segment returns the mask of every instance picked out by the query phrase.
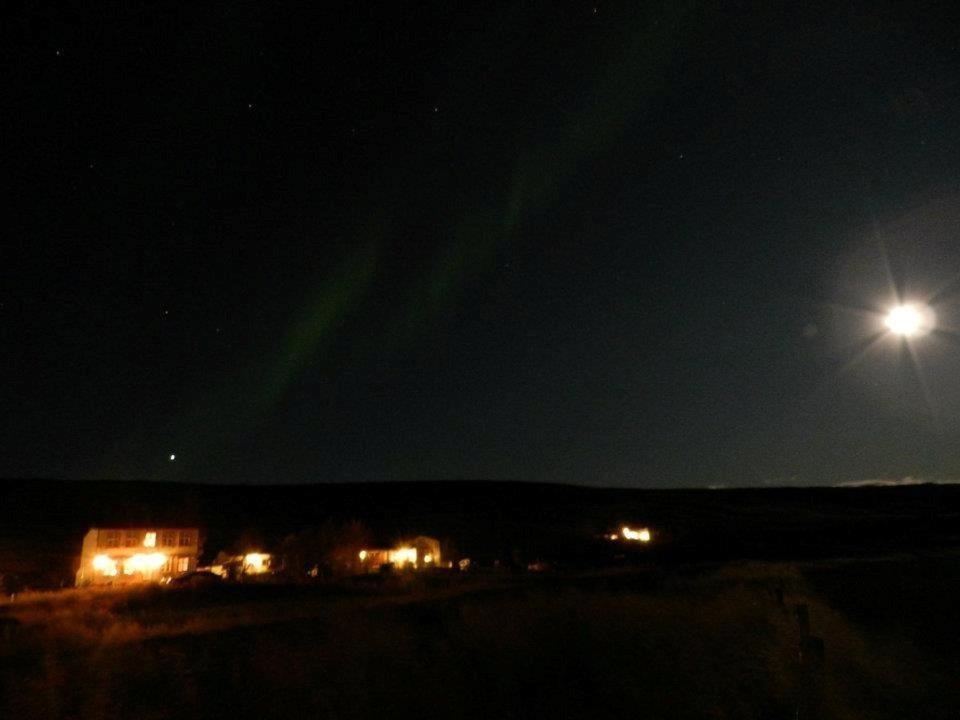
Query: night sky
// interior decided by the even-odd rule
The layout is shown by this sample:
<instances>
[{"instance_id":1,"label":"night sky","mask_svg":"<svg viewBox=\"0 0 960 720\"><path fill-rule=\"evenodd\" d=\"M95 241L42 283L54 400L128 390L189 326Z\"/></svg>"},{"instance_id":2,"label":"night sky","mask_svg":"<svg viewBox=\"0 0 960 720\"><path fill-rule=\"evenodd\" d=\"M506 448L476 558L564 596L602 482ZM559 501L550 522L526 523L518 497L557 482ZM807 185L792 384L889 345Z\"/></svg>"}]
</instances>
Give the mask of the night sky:
<instances>
[{"instance_id":1,"label":"night sky","mask_svg":"<svg viewBox=\"0 0 960 720\"><path fill-rule=\"evenodd\" d=\"M120 10L74 2L59 10L32 3L4 21L2 128L6 235L0 246L0 476L274 483L420 479L512 479L645 487L830 484L880 478L960 478L960 335L960 139L960 33L950 5L853 3L831 10L754 8L752 3L565 3L528 1L511 3L389 2L219 5L123 3ZM899 300L931 302L938 327L908 341L883 333L883 313Z\"/></svg>"}]
</instances>

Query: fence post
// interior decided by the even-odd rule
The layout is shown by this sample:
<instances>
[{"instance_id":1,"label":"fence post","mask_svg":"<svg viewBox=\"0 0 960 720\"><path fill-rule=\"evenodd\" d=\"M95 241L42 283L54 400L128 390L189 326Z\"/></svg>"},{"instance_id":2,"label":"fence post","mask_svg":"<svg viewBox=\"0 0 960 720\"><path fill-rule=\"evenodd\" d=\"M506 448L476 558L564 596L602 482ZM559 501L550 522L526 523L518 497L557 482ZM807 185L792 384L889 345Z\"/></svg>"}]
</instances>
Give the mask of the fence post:
<instances>
[{"instance_id":1,"label":"fence post","mask_svg":"<svg viewBox=\"0 0 960 720\"><path fill-rule=\"evenodd\" d=\"M797 604L795 610L799 633L798 654L800 666L799 694L796 713L797 720L805 720L809 718L820 718L822 708L823 678L825 659L825 646L822 638L810 634L809 608L807 604Z\"/></svg>"}]
</instances>

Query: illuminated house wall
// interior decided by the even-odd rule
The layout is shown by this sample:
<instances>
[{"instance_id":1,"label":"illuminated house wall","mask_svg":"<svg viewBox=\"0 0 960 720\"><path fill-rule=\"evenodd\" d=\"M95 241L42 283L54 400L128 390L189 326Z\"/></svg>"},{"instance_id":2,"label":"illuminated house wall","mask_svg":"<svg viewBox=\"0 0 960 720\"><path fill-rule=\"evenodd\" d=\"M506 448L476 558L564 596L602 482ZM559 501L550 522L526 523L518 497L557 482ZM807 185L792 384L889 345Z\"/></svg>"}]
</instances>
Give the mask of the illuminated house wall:
<instances>
[{"instance_id":1,"label":"illuminated house wall","mask_svg":"<svg viewBox=\"0 0 960 720\"><path fill-rule=\"evenodd\" d=\"M241 555L234 555L221 551L216 557L210 569L213 573L226 579L237 580L253 577L268 577L276 568L274 556L270 553L256 552L251 552Z\"/></svg>"},{"instance_id":2,"label":"illuminated house wall","mask_svg":"<svg viewBox=\"0 0 960 720\"><path fill-rule=\"evenodd\" d=\"M149 527L145 528L91 528L84 537L76 582L78 586L153 582L182 575L195 570L200 551L200 533L198 528L168 528Z\"/></svg>"},{"instance_id":3,"label":"illuminated house wall","mask_svg":"<svg viewBox=\"0 0 960 720\"><path fill-rule=\"evenodd\" d=\"M411 540L398 543L395 548L374 548L361 550L358 556L360 571L365 572L375 572L385 565L391 565L397 569L413 569L418 570L441 566L440 544L438 540L425 536L419 536Z\"/></svg>"}]
</instances>

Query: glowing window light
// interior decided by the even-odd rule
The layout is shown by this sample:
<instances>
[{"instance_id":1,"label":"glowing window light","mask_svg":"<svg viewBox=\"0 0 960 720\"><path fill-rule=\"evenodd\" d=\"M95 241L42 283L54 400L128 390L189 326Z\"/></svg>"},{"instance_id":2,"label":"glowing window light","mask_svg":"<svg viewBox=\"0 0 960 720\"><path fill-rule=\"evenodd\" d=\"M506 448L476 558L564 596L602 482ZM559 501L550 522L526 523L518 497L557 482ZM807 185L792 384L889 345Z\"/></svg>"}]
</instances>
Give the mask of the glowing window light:
<instances>
[{"instance_id":1,"label":"glowing window light","mask_svg":"<svg viewBox=\"0 0 960 720\"><path fill-rule=\"evenodd\" d=\"M624 539L646 543L651 541L651 534L649 530L645 528L637 530L632 529L626 526L621 529L621 533Z\"/></svg>"},{"instance_id":2,"label":"glowing window light","mask_svg":"<svg viewBox=\"0 0 960 720\"><path fill-rule=\"evenodd\" d=\"M270 554L262 553L249 553L244 556L243 565L244 572L250 574L261 574L269 571Z\"/></svg>"},{"instance_id":3,"label":"glowing window light","mask_svg":"<svg viewBox=\"0 0 960 720\"><path fill-rule=\"evenodd\" d=\"M367 560L366 559L368 555L368 554L366 550L360 550L358 556L361 561Z\"/></svg>"},{"instance_id":4,"label":"glowing window light","mask_svg":"<svg viewBox=\"0 0 960 720\"><path fill-rule=\"evenodd\" d=\"M388 557L390 562L400 566L408 563L412 564L416 564L417 560L417 552L416 548L408 547L402 547L389 551Z\"/></svg>"},{"instance_id":5,"label":"glowing window light","mask_svg":"<svg viewBox=\"0 0 960 720\"><path fill-rule=\"evenodd\" d=\"M428 564L433 562L433 555L430 553L426 553L423 558L424 562Z\"/></svg>"},{"instance_id":6,"label":"glowing window light","mask_svg":"<svg viewBox=\"0 0 960 720\"><path fill-rule=\"evenodd\" d=\"M118 575L117 563L106 555L101 554L94 557L92 562L92 566L95 571L105 576L112 577Z\"/></svg>"},{"instance_id":7,"label":"glowing window light","mask_svg":"<svg viewBox=\"0 0 960 720\"><path fill-rule=\"evenodd\" d=\"M156 546L157 534L156 532L147 532L145 535L143 544L145 548L146 547L152 548Z\"/></svg>"},{"instance_id":8,"label":"glowing window light","mask_svg":"<svg viewBox=\"0 0 960 720\"><path fill-rule=\"evenodd\" d=\"M153 573L161 569L167 563L167 556L160 552L148 554L135 554L127 558L123 562L123 573L126 575L131 575L136 573L147 574Z\"/></svg>"}]
</instances>

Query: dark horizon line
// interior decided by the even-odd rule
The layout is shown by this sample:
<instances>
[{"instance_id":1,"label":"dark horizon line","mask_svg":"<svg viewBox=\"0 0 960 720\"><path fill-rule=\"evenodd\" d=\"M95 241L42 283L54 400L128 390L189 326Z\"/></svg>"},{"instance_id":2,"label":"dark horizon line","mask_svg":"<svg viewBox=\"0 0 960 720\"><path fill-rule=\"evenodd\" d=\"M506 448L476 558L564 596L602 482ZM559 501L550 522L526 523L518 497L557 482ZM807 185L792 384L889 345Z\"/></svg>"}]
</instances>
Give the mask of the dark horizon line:
<instances>
[{"instance_id":1,"label":"dark horizon line","mask_svg":"<svg viewBox=\"0 0 960 720\"><path fill-rule=\"evenodd\" d=\"M343 481L345 480L264 483L140 478L0 477L0 484L17 483L174 485L185 487L229 487L259 489L283 489L321 487L347 488L352 486L361 487L395 485L442 485L446 486L463 485L481 486L485 485L563 488L581 490L663 492L714 492L780 490L849 490L960 486L960 481L931 479L914 481L880 480L852 481L830 484L735 485L717 484L683 487L653 486L622 486L596 485L572 482L482 478L408 479L393 480L387 479Z\"/></svg>"}]
</instances>

